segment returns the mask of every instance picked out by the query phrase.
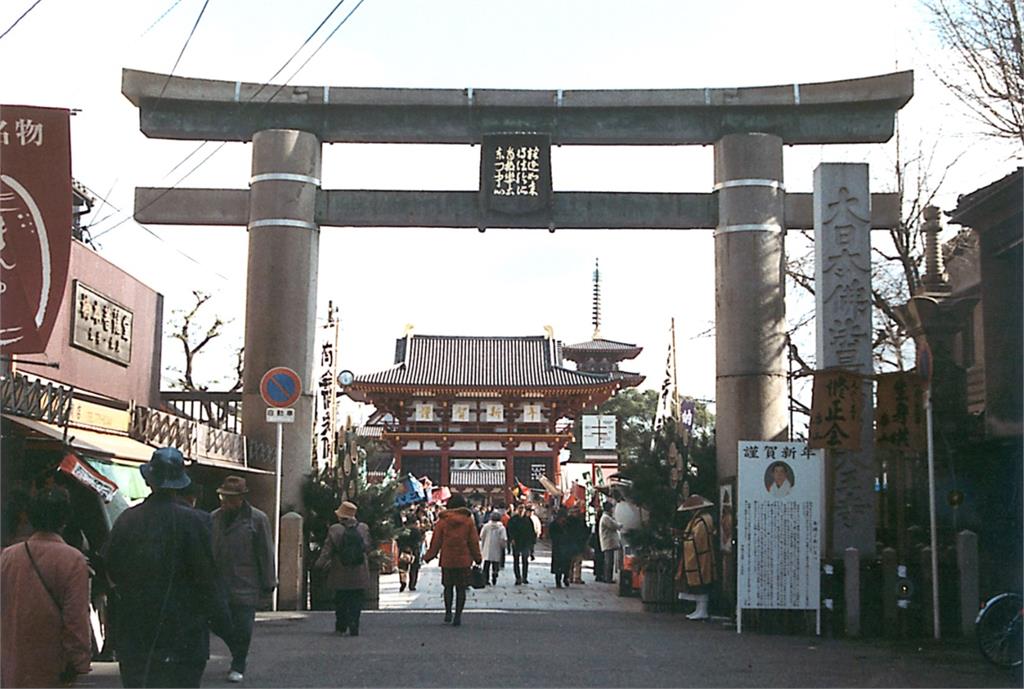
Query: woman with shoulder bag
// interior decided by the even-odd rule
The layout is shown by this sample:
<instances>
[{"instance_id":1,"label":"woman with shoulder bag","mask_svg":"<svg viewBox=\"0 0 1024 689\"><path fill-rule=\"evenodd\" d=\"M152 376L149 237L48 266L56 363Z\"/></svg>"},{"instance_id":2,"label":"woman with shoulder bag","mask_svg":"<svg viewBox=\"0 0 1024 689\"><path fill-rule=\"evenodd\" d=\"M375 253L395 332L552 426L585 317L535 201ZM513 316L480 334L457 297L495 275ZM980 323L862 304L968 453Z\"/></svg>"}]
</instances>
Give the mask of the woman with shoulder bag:
<instances>
[{"instance_id":1,"label":"woman with shoulder bag","mask_svg":"<svg viewBox=\"0 0 1024 689\"><path fill-rule=\"evenodd\" d=\"M38 687L71 686L78 675L90 672L92 655L89 614L89 571L84 554L63 541L59 533L71 514L70 498L64 488L57 487L42 490L32 501L29 515L35 531L27 541L5 548L0 558L0 590L2 594L2 687Z\"/></svg>"},{"instance_id":2,"label":"woman with shoulder bag","mask_svg":"<svg viewBox=\"0 0 1024 689\"><path fill-rule=\"evenodd\" d=\"M466 505L466 500L461 494L455 494L448 499L445 511L441 513L434 527L430 545L423 562L428 563L440 553L445 610L444 622L457 626L461 626L461 617L465 604L467 588L471 585L470 576L470 568L473 563L479 564L482 560L478 534L473 517ZM452 610L453 596L455 600L455 612L453 617Z\"/></svg>"}]
</instances>

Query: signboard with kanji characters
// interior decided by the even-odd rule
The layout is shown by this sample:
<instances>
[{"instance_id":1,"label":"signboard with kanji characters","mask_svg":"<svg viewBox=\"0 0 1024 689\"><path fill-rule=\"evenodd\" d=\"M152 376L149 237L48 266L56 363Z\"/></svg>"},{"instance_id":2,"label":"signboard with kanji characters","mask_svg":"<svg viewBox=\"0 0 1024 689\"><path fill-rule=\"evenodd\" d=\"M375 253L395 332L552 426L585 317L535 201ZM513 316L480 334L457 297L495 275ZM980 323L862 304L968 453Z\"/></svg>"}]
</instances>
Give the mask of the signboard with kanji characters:
<instances>
[{"instance_id":1,"label":"signboard with kanji characters","mask_svg":"<svg viewBox=\"0 0 1024 689\"><path fill-rule=\"evenodd\" d=\"M595 414L582 415L582 449L587 450L616 450L616 425L617 421L616 416Z\"/></svg>"},{"instance_id":2,"label":"signboard with kanji characters","mask_svg":"<svg viewBox=\"0 0 1024 689\"><path fill-rule=\"evenodd\" d=\"M813 449L846 450L859 450L861 446L861 422L862 408L861 377L853 373L839 370L814 372L811 416L809 426L809 446Z\"/></svg>"},{"instance_id":3,"label":"signboard with kanji characters","mask_svg":"<svg viewBox=\"0 0 1024 689\"><path fill-rule=\"evenodd\" d=\"M923 452L927 446L926 423L924 400L926 381L915 372L897 372L879 375L877 379L877 396L875 416L876 428L875 437L877 446L890 448L907 453Z\"/></svg>"},{"instance_id":4,"label":"signboard with kanji characters","mask_svg":"<svg viewBox=\"0 0 1024 689\"><path fill-rule=\"evenodd\" d=\"M738 492L734 502L737 539L737 609L794 609L815 610L819 608L819 566L823 528L822 516L824 473L823 452L809 448L804 442L739 441L738 446Z\"/></svg>"},{"instance_id":5,"label":"signboard with kanji characters","mask_svg":"<svg viewBox=\"0 0 1024 689\"><path fill-rule=\"evenodd\" d=\"M544 134L510 133L486 135L482 137L480 195L481 207L486 217L503 216L520 216L549 212L552 204L552 187L550 145L550 137Z\"/></svg>"},{"instance_id":6,"label":"signboard with kanji characters","mask_svg":"<svg viewBox=\"0 0 1024 689\"><path fill-rule=\"evenodd\" d=\"M5 355L20 353L39 353L45 351L64 296L71 248L72 194L69 113L67 109L0 105L0 298L0 347Z\"/></svg>"}]
</instances>

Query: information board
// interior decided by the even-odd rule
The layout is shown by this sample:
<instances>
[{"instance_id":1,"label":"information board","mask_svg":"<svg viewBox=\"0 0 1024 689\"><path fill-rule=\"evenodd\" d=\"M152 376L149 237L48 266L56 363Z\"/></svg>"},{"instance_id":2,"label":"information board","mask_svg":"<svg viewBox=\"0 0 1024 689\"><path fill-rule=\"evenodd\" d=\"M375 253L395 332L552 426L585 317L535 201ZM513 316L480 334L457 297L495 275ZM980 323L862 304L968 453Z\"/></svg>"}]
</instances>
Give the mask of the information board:
<instances>
[{"instance_id":1,"label":"information board","mask_svg":"<svg viewBox=\"0 0 1024 689\"><path fill-rule=\"evenodd\" d=\"M790 609L819 610L819 565L821 553L824 462L821 450L810 450L804 442L739 441L738 446L738 493L736 501L737 542L737 616L744 609Z\"/></svg>"}]
</instances>

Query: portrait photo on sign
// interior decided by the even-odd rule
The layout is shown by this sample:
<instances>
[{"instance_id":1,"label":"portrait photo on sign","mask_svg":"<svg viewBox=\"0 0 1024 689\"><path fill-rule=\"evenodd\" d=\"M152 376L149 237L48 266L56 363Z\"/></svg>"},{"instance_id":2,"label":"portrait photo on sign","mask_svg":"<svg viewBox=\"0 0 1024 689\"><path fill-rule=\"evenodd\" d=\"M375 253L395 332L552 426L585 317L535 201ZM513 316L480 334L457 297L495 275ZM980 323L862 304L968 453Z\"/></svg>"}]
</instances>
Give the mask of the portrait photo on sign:
<instances>
[{"instance_id":1,"label":"portrait photo on sign","mask_svg":"<svg viewBox=\"0 0 1024 689\"><path fill-rule=\"evenodd\" d=\"M764 476L764 483L766 491L771 495L777 497L787 497L795 483L794 472L791 466L787 463L783 461L777 461L770 464L766 470Z\"/></svg>"}]
</instances>

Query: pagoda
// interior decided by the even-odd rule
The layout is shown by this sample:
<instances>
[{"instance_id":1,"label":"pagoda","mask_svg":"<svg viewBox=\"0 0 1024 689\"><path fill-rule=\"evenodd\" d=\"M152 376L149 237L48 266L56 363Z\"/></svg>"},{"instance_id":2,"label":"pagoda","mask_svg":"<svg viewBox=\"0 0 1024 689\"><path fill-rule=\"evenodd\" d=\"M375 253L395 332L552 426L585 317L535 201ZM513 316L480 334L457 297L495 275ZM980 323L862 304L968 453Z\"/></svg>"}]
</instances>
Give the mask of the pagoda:
<instances>
[{"instance_id":1,"label":"pagoda","mask_svg":"<svg viewBox=\"0 0 1024 689\"><path fill-rule=\"evenodd\" d=\"M593 274L593 291L592 322L594 329L591 341L563 347L563 357L576 363L577 371L606 375L623 382L623 387L634 387L643 382L644 376L619 370L619 362L632 359L641 354L642 348L636 345L602 338L600 332L601 314L599 261L595 258L595 268Z\"/></svg>"}]
</instances>

